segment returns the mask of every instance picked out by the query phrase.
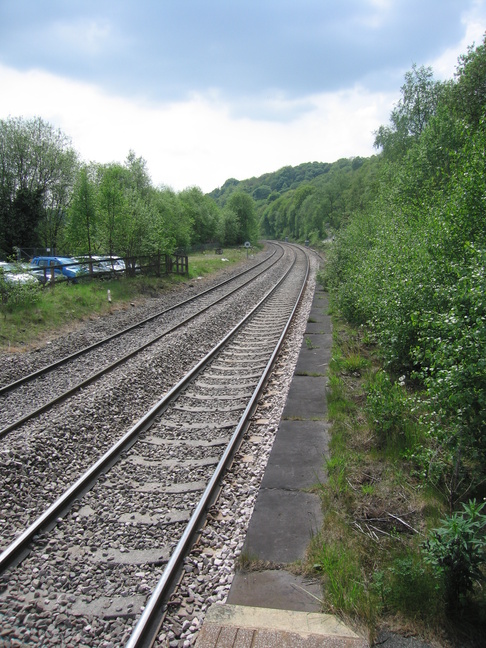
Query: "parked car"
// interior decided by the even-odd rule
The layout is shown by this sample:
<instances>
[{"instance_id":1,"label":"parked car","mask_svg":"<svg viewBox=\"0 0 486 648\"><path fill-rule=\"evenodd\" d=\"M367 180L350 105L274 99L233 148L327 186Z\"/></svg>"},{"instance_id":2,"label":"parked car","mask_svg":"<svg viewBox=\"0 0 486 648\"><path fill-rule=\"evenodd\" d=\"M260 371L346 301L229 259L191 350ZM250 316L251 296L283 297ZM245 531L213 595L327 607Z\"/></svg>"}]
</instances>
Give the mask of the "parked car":
<instances>
[{"instance_id":1,"label":"parked car","mask_svg":"<svg viewBox=\"0 0 486 648\"><path fill-rule=\"evenodd\" d=\"M61 274L68 280L72 280L75 284L78 279L89 274L89 272L85 265L80 263L74 259L69 257L61 257L39 256L32 259L31 265L34 267L45 270L44 275L50 281L52 265L54 269L55 278L60 277Z\"/></svg>"},{"instance_id":2,"label":"parked car","mask_svg":"<svg viewBox=\"0 0 486 648\"><path fill-rule=\"evenodd\" d=\"M51 280L51 271L49 267L40 266L31 263L29 266L30 272L36 279L39 283L44 284ZM54 268L55 279L64 278L60 269L61 268Z\"/></svg>"},{"instance_id":3,"label":"parked car","mask_svg":"<svg viewBox=\"0 0 486 648\"><path fill-rule=\"evenodd\" d=\"M10 283L25 284L36 284L37 282L36 277L30 273L22 270L25 270L24 266L2 261L0 264L0 276L6 281Z\"/></svg>"},{"instance_id":4,"label":"parked car","mask_svg":"<svg viewBox=\"0 0 486 648\"><path fill-rule=\"evenodd\" d=\"M102 257L84 255L86 256L75 257L75 260L81 263L82 267L86 269L89 274L91 272L90 267L90 262L93 275L106 275L106 270L99 261Z\"/></svg>"},{"instance_id":5,"label":"parked car","mask_svg":"<svg viewBox=\"0 0 486 648\"><path fill-rule=\"evenodd\" d=\"M116 273L123 272L125 271L126 267L124 260L118 257L100 257L101 261L100 260L100 265L105 268Z\"/></svg>"},{"instance_id":6,"label":"parked car","mask_svg":"<svg viewBox=\"0 0 486 648\"><path fill-rule=\"evenodd\" d=\"M89 272L89 265L91 264L93 274L103 278L103 276L112 277L117 273L125 271L125 264L123 260L118 257L114 257L95 255L88 256L88 254L80 257L76 257L76 260L82 262Z\"/></svg>"}]
</instances>

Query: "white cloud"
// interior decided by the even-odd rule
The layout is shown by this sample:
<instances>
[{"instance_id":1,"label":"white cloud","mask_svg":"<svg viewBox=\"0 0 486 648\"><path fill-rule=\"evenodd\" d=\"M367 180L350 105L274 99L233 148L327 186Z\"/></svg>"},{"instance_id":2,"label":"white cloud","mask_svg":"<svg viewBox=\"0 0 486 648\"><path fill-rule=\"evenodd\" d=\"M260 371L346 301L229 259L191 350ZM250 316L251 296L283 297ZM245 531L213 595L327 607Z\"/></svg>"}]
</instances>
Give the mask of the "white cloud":
<instances>
[{"instance_id":1,"label":"white cloud","mask_svg":"<svg viewBox=\"0 0 486 648\"><path fill-rule=\"evenodd\" d=\"M476 0L472 9L463 15L461 21L465 28L465 34L462 40L454 46L448 48L437 58L429 63L433 69L435 77L444 80L452 78L456 69L459 56L467 53L467 48L472 45L478 46L482 43L486 27L486 9L484 0Z\"/></svg>"},{"instance_id":2,"label":"white cloud","mask_svg":"<svg viewBox=\"0 0 486 648\"><path fill-rule=\"evenodd\" d=\"M382 28L385 24L392 10L392 5L391 0L369 0L370 10L366 15L364 15L361 21L364 26L376 30Z\"/></svg>"},{"instance_id":3,"label":"white cloud","mask_svg":"<svg viewBox=\"0 0 486 648\"><path fill-rule=\"evenodd\" d=\"M387 121L394 97L383 94L373 94L360 87L343 92L314 95L304 99L308 110L286 123L233 117L232 107L220 101L216 95L205 97L196 94L187 102L160 104L147 104L107 95L95 86L71 81L41 71L19 72L0 65L0 85L10 91L0 94L0 117L17 116L40 116L69 135L84 160L103 163L124 160L130 149L146 159L154 184L164 184L179 190L191 185L199 185L205 192L222 185L228 177L243 179L276 170L281 167L311 161L334 161L341 157L372 155L373 131ZM279 110L286 112L285 100L279 98Z\"/></svg>"}]
</instances>

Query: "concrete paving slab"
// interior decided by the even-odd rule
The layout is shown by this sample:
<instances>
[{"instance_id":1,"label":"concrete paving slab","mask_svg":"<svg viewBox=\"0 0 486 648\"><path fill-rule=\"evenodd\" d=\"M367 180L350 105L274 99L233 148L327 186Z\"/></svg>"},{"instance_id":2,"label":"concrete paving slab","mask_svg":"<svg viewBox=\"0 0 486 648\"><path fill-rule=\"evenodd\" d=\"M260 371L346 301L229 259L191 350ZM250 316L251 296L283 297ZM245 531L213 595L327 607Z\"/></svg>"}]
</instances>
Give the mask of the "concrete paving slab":
<instances>
[{"instance_id":1,"label":"concrete paving slab","mask_svg":"<svg viewBox=\"0 0 486 648\"><path fill-rule=\"evenodd\" d=\"M306 326L305 335L326 334L331 334L330 327L326 322L313 321L311 322L307 322Z\"/></svg>"},{"instance_id":2,"label":"concrete paving slab","mask_svg":"<svg viewBox=\"0 0 486 648\"><path fill-rule=\"evenodd\" d=\"M328 424L321 421L288 421L282 420L279 426L262 482L261 488L305 489L326 480L325 459L328 447Z\"/></svg>"},{"instance_id":3,"label":"concrete paving slab","mask_svg":"<svg viewBox=\"0 0 486 648\"><path fill-rule=\"evenodd\" d=\"M332 334L313 334L311 335L306 335L306 339L301 348L295 370L295 374L314 375L312 374L325 375L327 372L328 366L331 356Z\"/></svg>"},{"instance_id":4,"label":"concrete paving slab","mask_svg":"<svg viewBox=\"0 0 486 648\"><path fill-rule=\"evenodd\" d=\"M251 572L236 572L228 598L227 603L235 605L241 605L257 607L308 612L321 612L321 600L322 595L320 583L282 570L263 570Z\"/></svg>"},{"instance_id":5,"label":"concrete paving slab","mask_svg":"<svg viewBox=\"0 0 486 648\"><path fill-rule=\"evenodd\" d=\"M314 322L323 324L329 320L329 316L326 313L324 308L315 306L311 306L311 308L308 317L308 322Z\"/></svg>"},{"instance_id":6,"label":"concrete paving slab","mask_svg":"<svg viewBox=\"0 0 486 648\"><path fill-rule=\"evenodd\" d=\"M209 610L196 644L197 648L366 648L369 644L332 615L232 605L213 605Z\"/></svg>"},{"instance_id":7,"label":"concrete paving slab","mask_svg":"<svg viewBox=\"0 0 486 648\"><path fill-rule=\"evenodd\" d=\"M319 496L315 494L279 489L260 489L249 526L243 550L249 555L259 559L280 564L290 563L302 559L311 538L320 529L322 522L322 510Z\"/></svg>"},{"instance_id":8,"label":"concrete paving slab","mask_svg":"<svg viewBox=\"0 0 486 648\"><path fill-rule=\"evenodd\" d=\"M327 413L326 393L327 377L323 376L313 377L294 375L282 416L283 419L295 419L310 420L318 418L324 418Z\"/></svg>"}]
</instances>

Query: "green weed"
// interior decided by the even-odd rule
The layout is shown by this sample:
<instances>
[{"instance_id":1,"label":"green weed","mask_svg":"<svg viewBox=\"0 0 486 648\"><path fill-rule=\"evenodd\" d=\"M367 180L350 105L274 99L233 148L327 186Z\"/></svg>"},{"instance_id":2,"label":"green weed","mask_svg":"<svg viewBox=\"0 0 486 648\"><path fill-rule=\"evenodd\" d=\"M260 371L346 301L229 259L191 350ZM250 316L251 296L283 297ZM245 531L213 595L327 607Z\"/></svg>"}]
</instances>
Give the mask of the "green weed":
<instances>
[{"instance_id":1,"label":"green weed","mask_svg":"<svg viewBox=\"0 0 486 648\"><path fill-rule=\"evenodd\" d=\"M486 515L482 513L485 503L477 504L475 499L463 504L463 512L455 513L443 519L439 527L433 530L423 546L425 558L437 577L441 579L444 585L447 610L449 614L458 614L469 603L476 584L480 584L486 581L486 575L484 569L486 562Z\"/></svg>"}]
</instances>

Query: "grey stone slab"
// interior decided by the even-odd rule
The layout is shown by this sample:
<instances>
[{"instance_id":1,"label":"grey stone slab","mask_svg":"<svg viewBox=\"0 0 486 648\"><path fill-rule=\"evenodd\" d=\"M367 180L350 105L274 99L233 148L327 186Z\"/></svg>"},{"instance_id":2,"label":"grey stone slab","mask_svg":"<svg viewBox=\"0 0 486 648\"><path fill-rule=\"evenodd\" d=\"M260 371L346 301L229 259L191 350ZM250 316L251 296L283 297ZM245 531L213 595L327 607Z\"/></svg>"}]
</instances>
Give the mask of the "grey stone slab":
<instances>
[{"instance_id":1,"label":"grey stone slab","mask_svg":"<svg viewBox=\"0 0 486 648\"><path fill-rule=\"evenodd\" d=\"M284 419L298 419L309 420L319 418L324 418L327 412L326 393L327 378L323 376L314 377L294 375L287 398L282 417Z\"/></svg>"},{"instance_id":2,"label":"grey stone slab","mask_svg":"<svg viewBox=\"0 0 486 648\"><path fill-rule=\"evenodd\" d=\"M306 579L301 576L292 574L284 570L265 570L250 572L236 572L227 600L228 604L307 612L320 612L322 593L319 581Z\"/></svg>"},{"instance_id":3,"label":"grey stone slab","mask_svg":"<svg viewBox=\"0 0 486 648\"><path fill-rule=\"evenodd\" d=\"M327 319L329 319L329 317L325 311L325 309L321 307L317 307L311 306L311 309L308 316L308 320L314 321L317 322L323 322Z\"/></svg>"},{"instance_id":4,"label":"grey stone slab","mask_svg":"<svg viewBox=\"0 0 486 648\"><path fill-rule=\"evenodd\" d=\"M268 488L306 489L326 479L325 462L328 446L328 425L321 421L281 421L276 436L265 472L261 487Z\"/></svg>"},{"instance_id":5,"label":"grey stone slab","mask_svg":"<svg viewBox=\"0 0 486 648\"><path fill-rule=\"evenodd\" d=\"M322 334L330 334L330 326L328 322L323 321L319 322L320 321L314 321L310 322L308 321L306 325L305 335Z\"/></svg>"},{"instance_id":6,"label":"grey stone slab","mask_svg":"<svg viewBox=\"0 0 486 648\"><path fill-rule=\"evenodd\" d=\"M326 334L324 335L314 334L312 335L306 335L301 348L295 370L296 374L313 374L326 375L331 356L332 334Z\"/></svg>"},{"instance_id":7,"label":"grey stone slab","mask_svg":"<svg viewBox=\"0 0 486 648\"><path fill-rule=\"evenodd\" d=\"M250 522L244 547L246 553L259 559L279 563L290 563L302 559L305 554L306 548L312 536L320 529L322 522L322 513L319 495L297 491L288 491L280 489L260 489Z\"/></svg>"},{"instance_id":8,"label":"grey stone slab","mask_svg":"<svg viewBox=\"0 0 486 648\"><path fill-rule=\"evenodd\" d=\"M329 318L329 306L328 302L322 299L318 299L315 295L314 297L309 315L309 318L316 319L317 321L321 321L325 318Z\"/></svg>"},{"instance_id":9,"label":"grey stone slab","mask_svg":"<svg viewBox=\"0 0 486 648\"><path fill-rule=\"evenodd\" d=\"M320 289L316 289L314 294L312 303L312 307L324 308L328 309L329 305L329 298L328 293Z\"/></svg>"},{"instance_id":10,"label":"grey stone slab","mask_svg":"<svg viewBox=\"0 0 486 648\"><path fill-rule=\"evenodd\" d=\"M327 309L313 307L309 313L308 320L308 324L319 324L324 333L332 334L332 322L331 318L327 314Z\"/></svg>"}]
</instances>

